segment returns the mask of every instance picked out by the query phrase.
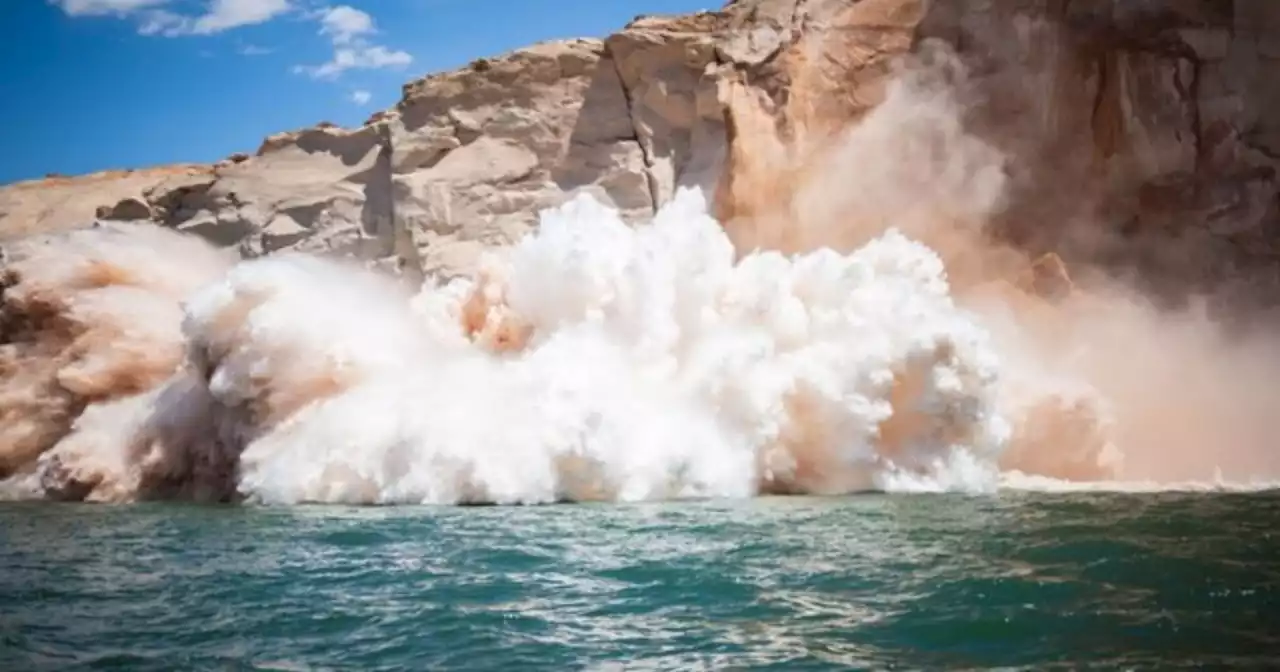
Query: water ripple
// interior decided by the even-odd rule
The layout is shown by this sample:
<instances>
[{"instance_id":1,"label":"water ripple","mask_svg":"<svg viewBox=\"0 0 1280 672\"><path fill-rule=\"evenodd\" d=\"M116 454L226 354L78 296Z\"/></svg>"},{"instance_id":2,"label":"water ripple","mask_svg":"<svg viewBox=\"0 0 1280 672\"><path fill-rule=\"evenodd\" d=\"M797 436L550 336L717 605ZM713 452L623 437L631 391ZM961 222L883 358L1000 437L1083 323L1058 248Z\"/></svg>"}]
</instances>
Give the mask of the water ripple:
<instances>
[{"instance_id":1,"label":"water ripple","mask_svg":"<svg viewBox=\"0 0 1280 672\"><path fill-rule=\"evenodd\" d=\"M554 506L523 509L410 509L3 506L0 517L0 669L259 670L735 668L1167 669L1218 667L1263 669L1280 651L1274 628L1280 577L1272 528L1280 503L1277 495L1015 495L992 497L937 496L773 499L675 504Z\"/></svg>"}]
</instances>

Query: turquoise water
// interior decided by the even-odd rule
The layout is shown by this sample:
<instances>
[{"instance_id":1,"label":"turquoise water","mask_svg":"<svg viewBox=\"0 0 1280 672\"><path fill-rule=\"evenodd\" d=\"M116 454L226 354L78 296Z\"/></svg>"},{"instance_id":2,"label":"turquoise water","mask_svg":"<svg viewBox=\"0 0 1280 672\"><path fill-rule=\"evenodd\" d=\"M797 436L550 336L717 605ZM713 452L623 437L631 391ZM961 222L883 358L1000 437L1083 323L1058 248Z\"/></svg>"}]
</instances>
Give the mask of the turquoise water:
<instances>
[{"instance_id":1,"label":"turquoise water","mask_svg":"<svg viewBox=\"0 0 1280 672\"><path fill-rule=\"evenodd\" d=\"M80 669L160 670L337 669L937 669L941 668L1262 669L1279 654L1280 563L1274 530L1280 495L1052 495L1008 494L994 497L895 496L633 505L574 505L522 508L281 509L144 505L122 507L34 504L0 506L0 670Z\"/></svg>"}]
</instances>

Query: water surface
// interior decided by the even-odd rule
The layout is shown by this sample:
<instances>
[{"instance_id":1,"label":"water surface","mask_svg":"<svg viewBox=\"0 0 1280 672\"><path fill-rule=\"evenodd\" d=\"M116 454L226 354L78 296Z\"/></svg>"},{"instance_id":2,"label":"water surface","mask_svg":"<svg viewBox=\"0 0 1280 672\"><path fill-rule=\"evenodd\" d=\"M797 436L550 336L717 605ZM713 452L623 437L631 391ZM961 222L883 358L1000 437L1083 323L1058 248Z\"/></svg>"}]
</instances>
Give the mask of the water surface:
<instances>
[{"instance_id":1,"label":"water surface","mask_svg":"<svg viewBox=\"0 0 1280 672\"><path fill-rule=\"evenodd\" d=\"M525 508L286 508L0 504L0 669L232 669L794 669L1048 668L1081 669L1267 668L1280 652L1276 629L1280 568L1274 531L1280 494L1005 494L997 496L872 496L625 505L572 505Z\"/></svg>"}]
</instances>

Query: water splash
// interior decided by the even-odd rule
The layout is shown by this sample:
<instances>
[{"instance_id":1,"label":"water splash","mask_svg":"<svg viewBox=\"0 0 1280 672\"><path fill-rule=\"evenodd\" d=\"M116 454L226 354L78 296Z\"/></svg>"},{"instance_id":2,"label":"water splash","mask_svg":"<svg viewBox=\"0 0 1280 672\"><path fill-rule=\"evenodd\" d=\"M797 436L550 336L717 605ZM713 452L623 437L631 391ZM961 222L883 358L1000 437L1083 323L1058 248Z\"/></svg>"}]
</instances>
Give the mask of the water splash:
<instances>
[{"instance_id":1,"label":"water splash","mask_svg":"<svg viewBox=\"0 0 1280 672\"><path fill-rule=\"evenodd\" d=\"M817 150L785 145L757 101L734 89L729 102L737 133L713 217L700 191L683 190L645 225L627 226L614 211L584 196L542 214L541 227L512 247L490 251L475 277L428 285L415 294L353 263L289 253L237 263L197 240L157 228L115 225L23 241L7 250L0 332L0 497L130 500L152 498L296 503L519 503L895 491L1190 487L1254 489L1280 476L1270 428L1280 406L1270 391L1280 376L1272 340L1234 341L1202 317L1157 311L1114 282L1072 282L1065 270L994 243L985 227L1004 205L1004 154L966 132L954 87L963 85L963 68L944 54L928 52L945 77L908 69L869 116ZM870 155L886 170L862 170Z\"/></svg>"},{"instance_id":2,"label":"water splash","mask_svg":"<svg viewBox=\"0 0 1280 672\"><path fill-rule=\"evenodd\" d=\"M870 489L992 489L1008 428L996 409L997 357L976 318L953 304L938 256L891 230L848 256L825 250L791 258L768 252L739 259L698 191L684 191L649 224L631 229L613 211L584 196L544 215L539 232L490 258L480 278L429 287L412 299L387 279L343 263L291 254L243 262L186 300L182 335L165 345L185 344L185 364L171 363L175 377L156 390L92 409L46 456L26 484L109 500L178 492L226 493L232 488L250 501L379 503L534 502L754 495L769 492L838 493Z\"/></svg>"},{"instance_id":3,"label":"water splash","mask_svg":"<svg viewBox=\"0 0 1280 672\"><path fill-rule=\"evenodd\" d=\"M181 298L219 277L230 265L230 259L199 240L150 226L108 224L62 234L27 238L4 248L5 271L0 291L0 475L30 485L38 459L41 473L51 474L64 469L63 452L55 449L75 426L116 436L142 398L171 375L183 358ZM97 443L69 461L68 469L86 471L61 477L35 489L43 494L76 498L105 471L115 471L128 457L100 451ZM59 492L59 485L74 482L83 486L71 492Z\"/></svg>"}]
</instances>

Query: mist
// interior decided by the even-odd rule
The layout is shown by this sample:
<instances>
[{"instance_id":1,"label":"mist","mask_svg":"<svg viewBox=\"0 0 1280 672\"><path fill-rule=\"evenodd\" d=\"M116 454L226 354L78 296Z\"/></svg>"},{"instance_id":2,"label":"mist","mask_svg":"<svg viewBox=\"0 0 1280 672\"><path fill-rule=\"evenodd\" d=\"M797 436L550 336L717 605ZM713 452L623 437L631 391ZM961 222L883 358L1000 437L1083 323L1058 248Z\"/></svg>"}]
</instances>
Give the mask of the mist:
<instances>
[{"instance_id":1,"label":"mist","mask_svg":"<svg viewBox=\"0 0 1280 672\"><path fill-rule=\"evenodd\" d=\"M1272 481L1280 474L1280 456L1269 435L1280 400L1268 392L1280 379L1277 339L1267 323L1240 311L1209 310L1214 303L1180 285L1152 288L1151 280L1109 265L1120 234L1090 210L1102 197L1066 167L1060 177L1037 165L1038 190L1027 190L1020 155L1000 148L1044 148L1050 143L1030 123L971 131L984 82L970 78L965 63L945 43L925 40L918 52L900 62L883 101L860 121L832 136L793 130L783 138L766 103L738 85L730 91L732 126L739 132L718 208L740 250L771 247L798 253L821 248L852 249L891 226L928 245L944 260L951 289L959 304L975 312L998 343L1004 368L1003 410L1016 430L1000 465L1006 470L1064 479L1176 483L1220 479ZM1009 212L1038 212L1034 229L1052 232L1070 249L1071 268L1055 252L1032 252L1007 242ZM1184 255L1185 240L1146 240L1151 257ZM1017 202L1028 193L1053 205L1058 217L1045 216L1046 208Z\"/></svg>"}]
</instances>

